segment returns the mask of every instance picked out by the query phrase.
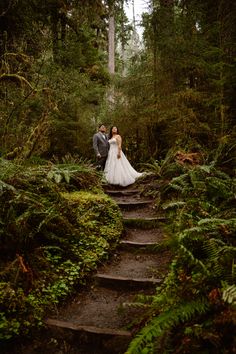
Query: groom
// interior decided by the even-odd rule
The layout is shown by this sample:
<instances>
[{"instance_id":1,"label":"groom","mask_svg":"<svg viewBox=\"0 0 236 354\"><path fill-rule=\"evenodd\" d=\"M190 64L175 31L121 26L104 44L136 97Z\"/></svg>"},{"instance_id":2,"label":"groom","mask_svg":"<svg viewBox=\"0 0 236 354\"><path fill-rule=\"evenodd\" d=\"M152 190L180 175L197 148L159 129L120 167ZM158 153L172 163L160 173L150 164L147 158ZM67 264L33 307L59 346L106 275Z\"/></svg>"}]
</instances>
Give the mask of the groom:
<instances>
[{"instance_id":1,"label":"groom","mask_svg":"<svg viewBox=\"0 0 236 354\"><path fill-rule=\"evenodd\" d=\"M102 170L104 170L106 161L108 155L109 145L108 138L106 134L106 128L104 124L101 124L98 129L99 130L93 137L93 146L97 159L97 169Z\"/></svg>"}]
</instances>

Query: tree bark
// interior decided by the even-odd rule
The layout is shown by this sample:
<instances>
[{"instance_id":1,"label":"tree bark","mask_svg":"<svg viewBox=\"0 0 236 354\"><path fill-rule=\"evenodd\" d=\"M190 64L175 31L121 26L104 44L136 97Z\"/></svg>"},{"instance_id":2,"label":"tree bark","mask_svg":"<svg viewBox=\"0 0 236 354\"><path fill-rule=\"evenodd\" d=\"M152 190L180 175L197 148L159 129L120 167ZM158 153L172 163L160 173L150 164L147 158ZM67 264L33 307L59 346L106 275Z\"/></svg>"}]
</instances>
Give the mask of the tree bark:
<instances>
[{"instance_id":1,"label":"tree bark","mask_svg":"<svg viewBox=\"0 0 236 354\"><path fill-rule=\"evenodd\" d=\"M115 24L114 13L114 9L113 5L110 9L109 14L109 24L108 43L108 69L110 74L113 75L115 72Z\"/></svg>"}]
</instances>

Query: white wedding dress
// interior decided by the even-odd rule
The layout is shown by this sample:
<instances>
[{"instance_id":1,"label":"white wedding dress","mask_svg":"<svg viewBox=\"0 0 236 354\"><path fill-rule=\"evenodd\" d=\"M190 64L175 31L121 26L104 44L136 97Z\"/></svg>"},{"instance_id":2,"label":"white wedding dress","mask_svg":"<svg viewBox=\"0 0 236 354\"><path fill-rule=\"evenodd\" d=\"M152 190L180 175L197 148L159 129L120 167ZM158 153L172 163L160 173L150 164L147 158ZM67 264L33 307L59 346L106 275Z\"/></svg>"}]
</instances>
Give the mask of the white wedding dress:
<instances>
[{"instance_id":1,"label":"white wedding dress","mask_svg":"<svg viewBox=\"0 0 236 354\"><path fill-rule=\"evenodd\" d=\"M134 183L136 179L142 175L142 173L137 172L131 165L126 157L121 150L121 156L119 159L117 158L118 150L118 146L117 141L114 137L109 140L110 148L108 154L104 171L106 180L110 184L115 185L119 185L124 187Z\"/></svg>"}]
</instances>

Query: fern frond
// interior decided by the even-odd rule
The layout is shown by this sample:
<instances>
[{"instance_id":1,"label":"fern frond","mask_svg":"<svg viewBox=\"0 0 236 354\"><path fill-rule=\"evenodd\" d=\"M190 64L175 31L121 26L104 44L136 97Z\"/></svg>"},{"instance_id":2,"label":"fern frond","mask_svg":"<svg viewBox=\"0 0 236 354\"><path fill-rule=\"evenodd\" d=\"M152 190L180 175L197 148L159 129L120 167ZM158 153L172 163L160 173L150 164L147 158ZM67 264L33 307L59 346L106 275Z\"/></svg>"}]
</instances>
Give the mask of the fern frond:
<instances>
[{"instance_id":1,"label":"fern frond","mask_svg":"<svg viewBox=\"0 0 236 354\"><path fill-rule=\"evenodd\" d=\"M186 229L181 232L178 237L179 242L182 242L187 238L191 236L191 240L194 236L194 234L200 233L206 229L201 228L203 227L198 226L194 226L194 227Z\"/></svg>"},{"instance_id":2,"label":"fern frond","mask_svg":"<svg viewBox=\"0 0 236 354\"><path fill-rule=\"evenodd\" d=\"M177 177L172 178L171 183L170 181L170 185L175 185L177 184L183 187L186 187L184 186L189 185L189 175L190 174L186 173L184 174L183 174Z\"/></svg>"},{"instance_id":3,"label":"fern frond","mask_svg":"<svg viewBox=\"0 0 236 354\"><path fill-rule=\"evenodd\" d=\"M146 170L151 172L158 176L162 175L161 174L161 167L158 161L157 160L153 160L149 163L145 163L141 165L146 169L144 170Z\"/></svg>"},{"instance_id":4,"label":"fern frond","mask_svg":"<svg viewBox=\"0 0 236 354\"><path fill-rule=\"evenodd\" d=\"M232 286L228 286L225 290L224 288L222 295L222 299L229 304L236 306L236 285L230 285Z\"/></svg>"},{"instance_id":5,"label":"fern frond","mask_svg":"<svg viewBox=\"0 0 236 354\"><path fill-rule=\"evenodd\" d=\"M212 177L206 177L206 180L207 188L212 197L219 198L219 197L224 198L228 198L232 195L231 186L231 180L229 179L224 179L214 176L210 176Z\"/></svg>"},{"instance_id":6,"label":"fern frond","mask_svg":"<svg viewBox=\"0 0 236 354\"><path fill-rule=\"evenodd\" d=\"M176 162L172 162L165 161L161 166L161 172L160 170L161 176L171 177L173 176L180 175L185 171L184 166L183 166Z\"/></svg>"},{"instance_id":7,"label":"fern frond","mask_svg":"<svg viewBox=\"0 0 236 354\"><path fill-rule=\"evenodd\" d=\"M1 194L6 190L16 191L15 190L15 188L11 185L6 183L1 180L0 181L0 194Z\"/></svg>"},{"instance_id":8,"label":"fern frond","mask_svg":"<svg viewBox=\"0 0 236 354\"><path fill-rule=\"evenodd\" d=\"M196 167L200 170L198 171L201 171L207 174L210 174L213 168L213 165L209 164L210 165L200 165Z\"/></svg>"},{"instance_id":9,"label":"fern frond","mask_svg":"<svg viewBox=\"0 0 236 354\"><path fill-rule=\"evenodd\" d=\"M236 258L236 247L226 245L222 240L216 239L210 238L212 239L207 240L203 246L203 248L206 253L208 258L207 261L208 262L211 269L212 274L219 277L232 279L234 275L233 274L234 269L229 268L228 266L224 266L224 265L229 263L229 261L235 262L234 261L235 256Z\"/></svg>"},{"instance_id":10,"label":"fern frond","mask_svg":"<svg viewBox=\"0 0 236 354\"><path fill-rule=\"evenodd\" d=\"M233 218L228 220L220 218L206 218L198 221L198 225L210 225L210 227L214 226L218 226L224 224L229 225L236 226L236 218Z\"/></svg>"},{"instance_id":11,"label":"fern frond","mask_svg":"<svg viewBox=\"0 0 236 354\"><path fill-rule=\"evenodd\" d=\"M134 339L130 344L128 349L124 354L142 354L147 346L155 340L161 340L166 331L171 329L175 326L190 320L196 315L201 315L206 313L209 309L209 305L207 301L203 299L197 301L193 301L186 304L179 304L179 306L166 311L153 319L148 323ZM155 354L164 354L162 353L155 352Z\"/></svg>"},{"instance_id":12,"label":"fern frond","mask_svg":"<svg viewBox=\"0 0 236 354\"><path fill-rule=\"evenodd\" d=\"M198 183L203 183L204 179L205 172L204 174L202 169L201 171L200 169L196 167L194 168L188 172L190 179L192 185L194 186Z\"/></svg>"},{"instance_id":13,"label":"fern frond","mask_svg":"<svg viewBox=\"0 0 236 354\"><path fill-rule=\"evenodd\" d=\"M170 188L177 191L182 192L183 189L182 186L181 186L177 184L171 183L168 185L168 189L170 189Z\"/></svg>"},{"instance_id":14,"label":"fern frond","mask_svg":"<svg viewBox=\"0 0 236 354\"><path fill-rule=\"evenodd\" d=\"M44 211L45 216L42 221L41 221L37 227L37 232L41 232L40 231L44 225L47 225L50 221L55 219L55 218L59 216L59 215L54 207L51 207Z\"/></svg>"},{"instance_id":15,"label":"fern frond","mask_svg":"<svg viewBox=\"0 0 236 354\"><path fill-rule=\"evenodd\" d=\"M166 210L171 209L178 208L182 207L186 205L186 202L182 201L180 201L176 200L178 201L173 201L166 203L163 204L162 207L165 211Z\"/></svg>"},{"instance_id":16,"label":"fern frond","mask_svg":"<svg viewBox=\"0 0 236 354\"><path fill-rule=\"evenodd\" d=\"M186 256L191 260L192 264L197 265L195 266L200 266L205 274L208 276L210 275L210 273L205 264L200 260L195 257L191 251L187 249L184 245L180 245L180 249L184 254Z\"/></svg>"}]
</instances>

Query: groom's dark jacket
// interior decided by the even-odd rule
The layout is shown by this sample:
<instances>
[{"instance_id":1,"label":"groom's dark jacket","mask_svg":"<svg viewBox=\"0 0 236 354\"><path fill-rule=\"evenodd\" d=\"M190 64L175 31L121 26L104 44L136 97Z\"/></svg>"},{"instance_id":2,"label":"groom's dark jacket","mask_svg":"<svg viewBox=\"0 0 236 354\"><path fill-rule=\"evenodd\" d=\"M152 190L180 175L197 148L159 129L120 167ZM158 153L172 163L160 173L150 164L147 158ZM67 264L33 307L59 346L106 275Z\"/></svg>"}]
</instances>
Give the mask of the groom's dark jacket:
<instances>
[{"instance_id":1,"label":"groom's dark jacket","mask_svg":"<svg viewBox=\"0 0 236 354\"><path fill-rule=\"evenodd\" d=\"M96 156L99 154L102 156L100 157L105 157L108 155L109 145L108 139L106 134L104 139L102 132L97 132L99 133L94 134L93 139L93 146Z\"/></svg>"}]
</instances>

